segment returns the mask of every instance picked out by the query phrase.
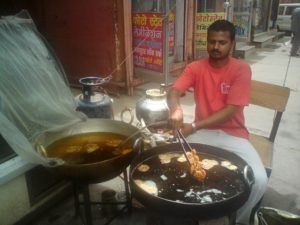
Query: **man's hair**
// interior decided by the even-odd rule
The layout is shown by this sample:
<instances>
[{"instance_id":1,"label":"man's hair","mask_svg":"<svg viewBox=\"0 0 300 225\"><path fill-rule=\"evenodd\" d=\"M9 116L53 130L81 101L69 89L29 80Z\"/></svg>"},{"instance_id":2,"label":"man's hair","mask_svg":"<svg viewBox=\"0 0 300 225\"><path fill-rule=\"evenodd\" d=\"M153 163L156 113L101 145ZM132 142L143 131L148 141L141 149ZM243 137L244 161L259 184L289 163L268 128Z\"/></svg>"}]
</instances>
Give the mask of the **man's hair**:
<instances>
[{"instance_id":1,"label":"man's hair","mask_svg":"<svg viewBox=\"0 0 300 225\"><path fill-rule=\"evenodd\" d=\"M230 35L231 40L235 40L235 29L234 25L230 22L226 20L218 20L214 22L208 27L208 34L211 31L227 31L231 34Z\"/></svg>"}]
</instances>

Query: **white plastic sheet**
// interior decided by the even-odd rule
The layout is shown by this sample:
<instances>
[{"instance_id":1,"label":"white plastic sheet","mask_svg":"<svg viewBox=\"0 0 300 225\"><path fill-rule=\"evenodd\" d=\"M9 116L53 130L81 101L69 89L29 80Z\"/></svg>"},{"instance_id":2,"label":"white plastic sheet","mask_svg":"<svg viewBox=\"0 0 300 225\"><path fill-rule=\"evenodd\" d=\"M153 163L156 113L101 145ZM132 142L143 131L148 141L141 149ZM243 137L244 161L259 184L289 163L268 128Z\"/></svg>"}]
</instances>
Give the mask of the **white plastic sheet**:
<instances>
[{"instance_id":1,"label":"white plastic sheet","mask_svg":"<svg viewBox=\"0 0 300 225\"><path fill-rule=\"evenodd\" d=\"M76 111L76 102L68 85L64 71L52 50L45 40L37 30L27 11L23 11L17 15L4 17L0 18L0 128L1 134L18 155L33 163L43 164L47 166L54 159L45 158L36 153L34 149L34 141L42 132L57 130L69 126L82 120L87 119L85 115ZM62 161L56 160L56 165L62 164Z\"/></svg>"}]
</instances>

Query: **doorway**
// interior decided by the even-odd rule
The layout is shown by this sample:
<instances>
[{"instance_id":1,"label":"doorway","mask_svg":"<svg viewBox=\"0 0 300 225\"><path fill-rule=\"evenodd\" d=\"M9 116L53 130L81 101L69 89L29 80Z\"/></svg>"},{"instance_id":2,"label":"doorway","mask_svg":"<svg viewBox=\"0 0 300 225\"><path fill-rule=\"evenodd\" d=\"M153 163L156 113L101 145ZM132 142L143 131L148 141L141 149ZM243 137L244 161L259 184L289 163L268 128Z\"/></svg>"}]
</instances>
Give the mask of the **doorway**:
<instances>
[{"instance_id":1,"label":"doorway","mask_svg":"<svg viewBox=\"0 0 300 225\"><path fill-rule=\"evenodd\" d=\"M163 74L164 70L163 68L166 63L168 63L169 68L173 68L173 64L179 63L184 61L185 25L185 0L169 0L167 5L165 0L132 0L132 28L134 72L137 73ZM168 44L168 62L165 62L167 57L164 57L164 42ZM168 29L167 31L169 35L166 35L164 27L166 16L165 16L168 11ZM168 36L168 41L166 42L165 41L166 36Z\"/></svg>"}]
</instances>

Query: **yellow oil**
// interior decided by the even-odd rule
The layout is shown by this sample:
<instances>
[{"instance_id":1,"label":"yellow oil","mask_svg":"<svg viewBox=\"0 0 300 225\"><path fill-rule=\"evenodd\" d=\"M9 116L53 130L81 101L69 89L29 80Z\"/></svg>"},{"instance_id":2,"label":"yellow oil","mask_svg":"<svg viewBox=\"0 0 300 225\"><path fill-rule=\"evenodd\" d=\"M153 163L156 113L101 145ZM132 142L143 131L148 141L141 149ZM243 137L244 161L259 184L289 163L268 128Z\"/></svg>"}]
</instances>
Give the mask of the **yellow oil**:
<instances>
[{"instance_id":1,"label":"yellow oil","mask_svg":"<svg viewBox=\"0 0 300 225\"><path fill-rule=\"evenodd\" d=\"M54 157L63 159L66 163L71 164L87 164L94 163L110 159L122 155L129 154L132 150L130 141L120 149L115 148L126 138L126 136L114 133L104 132L93 132L91 133L87 133L75 135L63 138L53 143L46 148L47 156L50 157Z\"/></svg>"}]
</instances>

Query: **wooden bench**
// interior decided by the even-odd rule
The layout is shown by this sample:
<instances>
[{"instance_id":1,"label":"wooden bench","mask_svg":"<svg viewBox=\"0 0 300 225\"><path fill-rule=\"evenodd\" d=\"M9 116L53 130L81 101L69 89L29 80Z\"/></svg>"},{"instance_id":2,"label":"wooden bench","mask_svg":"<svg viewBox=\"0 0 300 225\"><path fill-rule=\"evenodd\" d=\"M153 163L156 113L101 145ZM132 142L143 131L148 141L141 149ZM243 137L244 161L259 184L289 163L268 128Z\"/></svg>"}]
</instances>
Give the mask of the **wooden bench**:
<instances>
[{"instance_id":1,"label":"wooden bench","mask_svg":"<svg viewBox=\"0 0 300 225\"><path fill-rule=\"evenodd\" d=\"M250 134L250 141L255 148L259 154L266 169L268 176L270 176L272 168L273 152L273 147L275 139L283 113L286 107L290 93L290 89L286 87L276 85L258 81L252 80L252 84L250 104L255 105L274 110L275 115L272 119L273 119L272 127L268 137L263 136L255 134Z\"/></svg>"}]
</instances>

